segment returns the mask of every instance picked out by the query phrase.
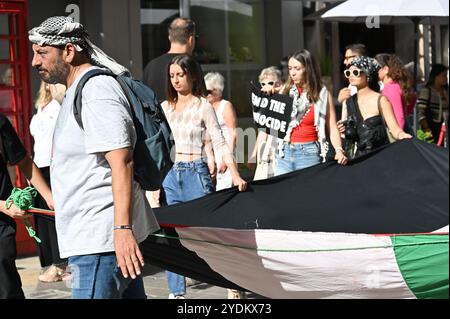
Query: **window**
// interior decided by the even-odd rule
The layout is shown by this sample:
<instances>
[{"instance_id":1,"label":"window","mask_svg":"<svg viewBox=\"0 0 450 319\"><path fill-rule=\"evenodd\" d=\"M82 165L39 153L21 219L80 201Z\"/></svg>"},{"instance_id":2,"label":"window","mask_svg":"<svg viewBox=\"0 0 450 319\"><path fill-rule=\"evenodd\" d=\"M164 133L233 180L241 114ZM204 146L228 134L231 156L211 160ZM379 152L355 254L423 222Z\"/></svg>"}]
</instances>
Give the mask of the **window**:
<instances>
[{"instance_id":1,"label":"window","mask_svg":"<svg viewBox=\"0 0 450 319\"><path fill-rule=\"evenodd\" d=\"M170 23L174 18L179 16L179 1L177 0L172 1L162 0L141 0L141 21L142 41L143 67L151 60L167 52L170 47L167 30Z\"/></svg>"},{"instance_id":2,"label":"window","mask_svg":"<svg viewBox=\"0 0 450 319\"><path fill-rule=\"evenodd\" d=\"M196 43L193 55L201 65L205 74L211 71L220 72L226 79L224 98L230 100L235 106L239 116L251 116L251 109L248 101L249 83L256 80L261 69L265 67L266 60L265 53L264 1L254 0L194 0L186 1L141 0L141 19L143 66L145 67L150 60L163 54L169 50L170 45L167 32L168 25L174 18L180 16L180 7L186 7L189 3L189 16L196 24Z\"/></svg>"},{"instance_id":3,"label":"window","mask_svg":"<svg viewBox=\"0 0 450 319\"><path fill-rule=\"evenodd\" d=\"M251 116L251 109L248 102L249 82L256 79L260 71L265 65L265 47L264 38L265 32L263 20L263 2L255 0L191 0L190 14L192 19L196 22L197 32L197 39L194 55L198 61L202 64L202 68L205 73L212 71L220 72L225 76L226 82L224 93L224 98L229 99L236 108L239 116Z\"/></svg>"}]
</instances>

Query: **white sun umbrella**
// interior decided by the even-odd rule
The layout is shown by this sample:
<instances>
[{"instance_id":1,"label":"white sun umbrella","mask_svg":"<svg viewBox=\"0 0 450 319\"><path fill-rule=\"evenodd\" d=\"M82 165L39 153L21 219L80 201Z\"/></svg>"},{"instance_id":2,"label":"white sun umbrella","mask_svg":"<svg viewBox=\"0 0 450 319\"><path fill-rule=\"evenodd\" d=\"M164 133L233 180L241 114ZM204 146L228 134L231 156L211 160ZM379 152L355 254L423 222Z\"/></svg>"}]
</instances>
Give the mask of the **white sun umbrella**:
<instances>
[{"instance_id":1,"label":"white sun umbrella","mask_svg":"<svg viewBox=\"0 0 450 319\"><path fill-rule=\"evenodd\" d=\"M348 0L343 3L331 9L322 15L321 18L329 21L350 22L360 22L372 27L378 23L382 24L413 23L415 28L414 49L414 89L416 89L417 65L418 35L418 24L449 24L449 5L448 0ZM414 115L414 128L416 128L416 119Z\"/></svg>"},{"instance_id":2,"label":"white sun umbrella","mask_svg":"<svg viewBox=\"0 0 450 319\"><path fill-rule=\"evenodd\" d=\"M416 81L417 69L417 54L418 24L449 24L449 5L448 0L348 0L343 3L331 9L322 15L322 19L331 21L348 22L358 22L365 23L369 26L378 23L382 24L389 23L414 23L415 30L414 61L414 86Z\"/></svg>"},{"instance_id":3,"label":"white sun umbrella","mask_svg":"<svg viewBox=\"0 0 450 319\"><path fill-rule=\"evenodd\" d=\"M379 17L387 23L391 22L393 23L405 21L405 18L417 20L420 24L448 23L448 19L442 17L449 17L449 3L445 0L348 0L331 9L322 15L322 18L344 22L352 22L363 21L368 17Z\"/></svg>"}]
</instances>

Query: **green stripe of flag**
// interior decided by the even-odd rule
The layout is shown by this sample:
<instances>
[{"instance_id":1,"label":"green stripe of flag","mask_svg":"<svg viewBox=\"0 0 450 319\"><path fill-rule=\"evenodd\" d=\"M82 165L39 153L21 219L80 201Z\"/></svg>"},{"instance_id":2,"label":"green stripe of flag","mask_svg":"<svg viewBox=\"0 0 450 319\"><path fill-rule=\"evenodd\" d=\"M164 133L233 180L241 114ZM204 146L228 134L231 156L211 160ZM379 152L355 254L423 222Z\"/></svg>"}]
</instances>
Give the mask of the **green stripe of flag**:
<instances>
[{"instance_id":1,"label":"green stripe of flag","mask_svg":"<svg viewBox=\"0 0 450 319\"><path fill-rule=\"evenodd\" d=\"M395 253L400 270L408 286L417 298L437 299L449 299L449 236L448 235L425 235L403 236L392 236L391 239L394 246ZM419 246L414 244L420 242Z\"/></svg>"}]
</instances>

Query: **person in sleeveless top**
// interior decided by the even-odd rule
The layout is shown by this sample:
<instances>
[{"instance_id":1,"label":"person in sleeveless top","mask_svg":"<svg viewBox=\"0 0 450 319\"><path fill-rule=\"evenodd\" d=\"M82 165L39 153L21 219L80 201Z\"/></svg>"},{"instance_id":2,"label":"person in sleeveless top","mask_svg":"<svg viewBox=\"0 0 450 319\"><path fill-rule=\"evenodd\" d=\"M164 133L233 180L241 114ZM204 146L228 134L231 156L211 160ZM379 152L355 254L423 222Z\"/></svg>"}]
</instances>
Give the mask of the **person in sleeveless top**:
<instances>
[{"instance_id":1,"label":"person in sleeveless top","mask_svg":"<svg viewBox=\"0 0 450 319\"><path fill-rule=\"evenodd\" d=\"M409 134L405 133L398 123L395 116L392 105L387 98L379 93L380 88L378 82L378 72L381 67L375 59L367 57L360 57L351 62L349 68L344 71L344 75L348 78L351 85L355 85L359 92L345 101L348 113L347 121L338 121L338 127L340 132L345 134L345 139L350 140L355 144L356 148L349 157L357 157L363 155L389 143L385 123L391 134L397 140L413 137Z\"/></svg>"},{"instance_id":2,"label":"person in sleeveless top","mask_svg":"<svg viewBox=\"0 0 450 319\"><path fill-rule=\"evenodd\" d=\"M280 175L316 165L325 160L328 149L326 132L330 132L330 140L336 152L335 160L340 164L345 165L347 160L343 150L339 133L336 123L336 114L331 95L321 81L320 69L318 63L308 50L299 50L291 55L288 61L289 79L280 93L290 95L293 99L293 110L285 137L279 143L276 159L276 170L275 175ZM271 94L274 90L267 90L266 94Z\"/></svg>"},{"instance_id":3,"label":"person in sleeveless top","mask_svg":"<svg viewBox=\"0 0 450 319\"><path fill-rule=\"evenodd\" d=\"M206 74L204 78L207 91L207 99L214 109L221 129L224 137L232 154L235 156L236 148L236 138L237 116L234 107L231 102L223 99L223 93L225 82L224 76L217 72L211 72ZM215 161L217 166L216 191L232 187L233 185L230 169L229 171L226 165L222 160L222 154L219 152L215 152Z\"/></svg>"},{"instance_id":4,"label":"person in sleeveless top","mask_svg":"<svg viewBox=\"0 0 450 319\"><path fill-rule=\"evenodd\" d=\"M207 93L207 99L214 108L221 130L230 150L235 158L236 152L236 136L237 118L235 110L231 102L223 99L223 93L225 82L224 76L217 72L209 72L204 76ZM216 187L216 191L229 188L233 186L233 184L230 170L228 170L226 165L222 159L222 154L219 152L215 152L215 160L217 168ZM228 299L245 299L245 292L233 289L227 289Z\"/></svg>"},{"instance_id":5,"label":"person in sleeveless top","mask_svg":"<svg viewBox=\"0 0 450 319\"><path fill-rule=\"evenodd\" d=\"M380 53L375 56L375 58L382 68L378 72L379 80L383 83L381 91L382 95L387 97L393 108L399 126L406 131L413 131L407 126L410 125L406 122L407 108L410 103L412 98L411 89L408 79L408 74L402 62L398 56L394 54Z\"/></svg>"},{"instance_id":6,"label":"person in sleeveless top","mask_svg":"<svg viewBox=\"0 0 450 319\"><path fill-rule=\"evenodd\" d=\"M200 66L191 55L177 55L167 67L167 100L162 103L162 107L171 128L175 142L175 163L163 181L163 186L168 206L193 200L214 192L214 186L210 175L210 171L204 155L207 138L211 140L215 153L222 153L222 160L230 171L234 185L238 186L239 191L245 191L248 183L240 177L236 163L223 135L212 105L206 99L206 89ZM184 276L168 271L166 273L170 292L169 299L184 299L186 292L186 284Z\"/></svg>"},{"instance_id":7,"label":"person in sleeveless top","mask_svg":"<svg viewBox=\"0 0 450 319\"><path fill-rule=\"evenodd\" d=\"M262 180L275 176L275 169L276 165L275 160L275 155L277 147L278 139L277 137L266 133L265 131L260 129L258 133L256 142L253 151L249 157L247 166L250 170L256 168L254 176L254 180ZM270 93L279 93L283 86L282 79L282 72L276 66L271 66L263 69L260 73L258 79L261 86L261 90L264 92L270 91ZM286 60L286 69L287 67L287 58Z\"/></svg>"},{"instance_id":8,"label":"person in sleeveless top","mask_svg":"<svg viewBox=\"0 0 450 319\"><path fill-rule=\"evenodd\" d=\"M51 151L54 130L66 89L65 85L59 84L49 84L42 81L37 97L35 105L37 110L36 114L32 117L30 124L30 133L34 140L34 155L33 159L35 163L39 168L44 178L50 187L50 173ZM60 257L54 216L35 214L35 225L37 236L43 241L37 245L41 267L43 271L38 277L39 281L44 282L54 282L69 278L69 272L67 272L67 259ZM34 207L48 209L45 201L43 197L39 195L35 198Z\"/></svg>"}]
</instances>

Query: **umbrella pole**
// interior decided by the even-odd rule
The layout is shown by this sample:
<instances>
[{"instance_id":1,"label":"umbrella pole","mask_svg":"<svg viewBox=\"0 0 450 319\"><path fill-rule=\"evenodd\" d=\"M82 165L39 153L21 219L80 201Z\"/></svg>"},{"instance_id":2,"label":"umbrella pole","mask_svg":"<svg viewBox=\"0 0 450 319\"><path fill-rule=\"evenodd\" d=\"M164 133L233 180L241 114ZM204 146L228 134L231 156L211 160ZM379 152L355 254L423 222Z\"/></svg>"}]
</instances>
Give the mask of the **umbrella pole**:
<instances>
[{"instance_id":1,"label":"umbrella pole","mask_svg":"<svg viewBox=\"0 0 450 319\"><path fill-rule=\"evenodd\" d=\"M416 95L418 96L419 92L417 92L417 75L418 51L418 47L419 29L418 31L419 19L415 17L413 18L412 18L414 25L414 59L413 57L414 64L413 85L413 89ZM416 133L418 128L417 117L417 99L413 110L413 129L415 135Z\"/></svg>"}]
</instances>

